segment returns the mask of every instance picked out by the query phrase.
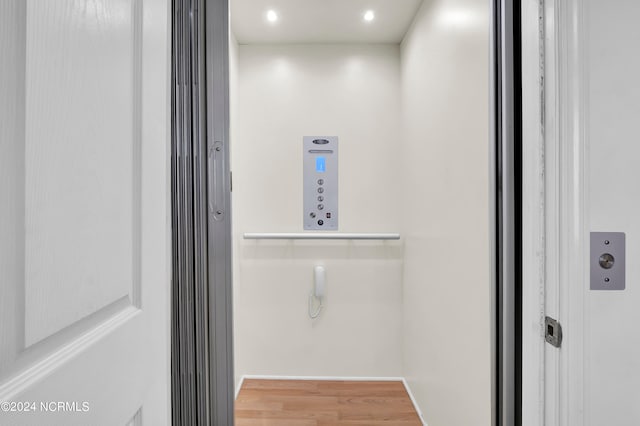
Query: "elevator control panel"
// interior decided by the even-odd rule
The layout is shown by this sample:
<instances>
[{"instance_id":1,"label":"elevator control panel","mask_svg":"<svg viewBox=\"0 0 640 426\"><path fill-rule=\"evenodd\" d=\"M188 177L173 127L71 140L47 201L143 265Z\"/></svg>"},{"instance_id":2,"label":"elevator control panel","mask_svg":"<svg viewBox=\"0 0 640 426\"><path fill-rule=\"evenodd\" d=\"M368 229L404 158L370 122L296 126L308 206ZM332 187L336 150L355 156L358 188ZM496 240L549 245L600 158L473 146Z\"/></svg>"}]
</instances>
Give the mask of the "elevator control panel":
<instances>
[{"instance_id":1,"label":"elevator control panel","mask_svg":"<svg viewBox=\"0 0 640 426\"><path fill-rule=\"evenodd\" d=\"M304 136L303 141L303 222L305 230L319 230L336 231L338 227L338 136Z\"/></svg>"}]
</instances>

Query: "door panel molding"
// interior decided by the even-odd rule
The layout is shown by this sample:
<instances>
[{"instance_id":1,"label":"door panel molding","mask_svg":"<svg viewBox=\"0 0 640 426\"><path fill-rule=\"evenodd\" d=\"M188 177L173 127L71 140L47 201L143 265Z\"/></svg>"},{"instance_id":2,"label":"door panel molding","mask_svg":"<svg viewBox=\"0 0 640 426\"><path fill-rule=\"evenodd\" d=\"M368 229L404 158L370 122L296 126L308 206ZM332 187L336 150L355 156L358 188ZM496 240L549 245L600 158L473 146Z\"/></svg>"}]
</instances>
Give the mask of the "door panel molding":
<instances>
[{"instance_id":1,"label":"door panel molding","mask_svg":"<svg viewBox=\"0 0 640 426\"><path fill-rule=\"evenodd\" d=\"M104 321L108 321L111 316L117 316L128 306L140 307L141 289L140 267L141 233L142 125L142 50L143 28L143 0L134 0L131 7L131 16L132 66L131 70L132 84L132 136L131 140L132 160L132 177L131 181L132 197L131 209L132 225L131 239L132 249L132 273L129 291L102 306L95 307L92 311L61 327L50 331L36 338L28 339L24 321L28 322L31 315L38 315L32 318L31 328L46 319L41 318L42 309L28 305L25 295L26 282L23 275L21 282L8 283L9 290L15 287L16 303L11 304L12 308L17 310L13 321L2 321L6 325L21 325L11 330L2 330L3 336L16 333L16 345L3 344L3 357L10 351L13 364L11 368L21 370L39 358L52 356L57 347L66 345L80 337L88 330L99 325ZM20 2L25 21L23 27L28 30L26 23L27 2ZM16 43L15 48L22 49L23 55L27 48L26 44ZM18 121L18 125L24 127L27 123ZM45 304L50 304L51 300L45 299ZM25 143L25 137L18 142ZM25 267L24 258L21 267ZM23 230L19 225L16 229Z\"/></svg>"},{"instance_id":2,"label":"door panel molding","mask_svg":"<svg viewBox=\"0 0 640 426\"><path fill-rule=\"evenodd\" d=\"M63 2L57 7L43 8L30 1L27 6L27 30L30 36L27 42L26 139L25 275L23 284L24 334L24 349L111 305L127 294L138 307L140 302L140 283L142 136L142 48L143 12L141 0L130 2L112 1L105 4L106 11L89 10L82 19L72 18L74 9ZM120 18L102 21L101 34L86 28L100 22L100 13L123 14ZM61 31L57 22L76 19L74 30ZM82 43L76 40L87 34L92 35ZM63 311L57 308L63 301L67 302ZM57 138L56 146L49 143L51 138ZM59 48L59 55L48 54ZM89 95L96 100L86 102Z\"/></svg>"},{"instance_id":3,"label":"door panel molding","mask_svg":"<svg viewBox=\"0 0 640 426\"><path fill-rule=\"evenodd\" d=\"M143 127L142 123L143 85L143 35L144 28L143 17L144 11L143 0L132 0L132 15L133 23L132 27L133 33L132 37L133 47L133 70L133 90L132 167L133 171L132 184L133 209L132 216L133 221L132 225L133 235L132 242L133 266L131 300L133 306L140 308L142 300L141 275L141 249L142 205L142 159Z\"/></svg>"},{"instance_id":4,"label":"door panel molding","mask_svg":"<svg viewBox=\"0 0 640 426\"><path fill-rule=\"evenodd\" d=\"M47 359L53 356L62 348L74 344L77 340L82 340L87 333L97 328L119 316L125 311L131 308L135 310L139 309L132 305L129 295L123 297L75 323L38 342L33 345L18 352L11 366L11 372L0 375L0 379L9 379L35 366L42 360Z\"/></svg>"},{"instance_id":5,"label":"door panel molding","mask_svg":"<svg viewBox=\"0 0 640 426\"><path fill-rule=\"evenodd\" d=\"M127 426L142 426L142 407L138 409L138 410L133 417L126 425Z\"/></svg>"},{"instance_id":6,"label":"door panel molding","mask_svg":"<svg viewBox=\"0 0 640 426\"><path fill-rule=\"evenodd\" d=\"M0 40L0 51L4 60L0 63L3 77L0 81L0 157L0 193L4 198L0 228L0 281L0 360L0 377L9 369L24 345L24 314L21 310L24 306L24 239L25 139L26 65L26 2L21 0L0 2L0 26L2 33Z\"/></svg>"},{"instance_id":7,"label":"door panel molding","mask_svg":"<svg viewBox=\"0 0 640 426\"><path fill-rule=\"evenodd\" d=\"M81 335L65 344L55 343L56 350L45 355L37 354L33 356L27 356L27 368L15 375L0 386L0 401L9 401L25 391L45 377L56 371L72 360L77 354L100 342L103 338L131 320L141 311L133 306L128 306L105 321L101 321L97 326L89 328ZM32 358L38 359L33 363Z\"/></svg>"}]
</instances>

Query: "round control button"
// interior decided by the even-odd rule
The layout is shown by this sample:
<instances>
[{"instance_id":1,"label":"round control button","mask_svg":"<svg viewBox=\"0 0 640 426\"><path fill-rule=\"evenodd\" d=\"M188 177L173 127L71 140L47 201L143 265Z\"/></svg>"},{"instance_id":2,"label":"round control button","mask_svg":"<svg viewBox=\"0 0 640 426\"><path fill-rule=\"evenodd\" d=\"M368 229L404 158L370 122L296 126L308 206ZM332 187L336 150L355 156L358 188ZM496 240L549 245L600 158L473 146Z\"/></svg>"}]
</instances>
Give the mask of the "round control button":
<instances>
[{"instance_id":1,"label":"round control button","mask_svg":"<svg viewBox=\"0 0 640 426\"><path fill-rule=\"evenodd\" d=\"M322 210L324 209L324 205L322 204L320 204L317 206L318 210Z\"/></svg>"},{"instance_id":2,"label":"round control button","mask_svg":"<svg viewBox=\"0 0 640 426\"><path fill-rule=\"evenodd\" d=\"M323 220L318 220L317 224L321 226L325 223L324 222Z\"/></svg>"},{"instance_id":3,"label":"round control button","mask_svg":"<svg viewBox=\"0 0 640 426\"><path fill-rule=\"evenodd\" d=\"M318 179L317 183L319 184L317 185L322 185L324 184L324 180L322 179Z\"/></svg>"},{"instance_id":4,"label":"round control button","mask_svg":"<svg viewBox=\"0 0 640 426\"><path fill-rule=\"evenodd\" d=\"M315 212L311 212L310 215L311 218L315 218L316 217L316 213Z\"/></svg>"},{"instance_id":5,"label":"round control button","mask_svg":"<svg viewBox=\"0 0 640 426\"><path fill-rule=\"evenodd\" d=\"M318 195L317 200L320 202L324 201L324 197L323 196L319 196Z\"/></svg>"},{"instance_id":6,"label":"round control button","mask_svg":"<svg viewBox=\"0 0 640 426\"><path fill-rule=\"evenodd\" d=\"M615 260L613 256L609 253L605 253L600 256L599 261L600 266L604 269L610 269L614 266Z\"/></svg>"},{"instance_id":7,"label":"round control button","mask_svg":"<svg viewBox=\"0 0 640 426\"><path fill-rule=\"evenodd\" d=\"M319 193L323 193L324 191L324 189L322 188L318 188L317 191Z\"/></svg>"}]
</instances>

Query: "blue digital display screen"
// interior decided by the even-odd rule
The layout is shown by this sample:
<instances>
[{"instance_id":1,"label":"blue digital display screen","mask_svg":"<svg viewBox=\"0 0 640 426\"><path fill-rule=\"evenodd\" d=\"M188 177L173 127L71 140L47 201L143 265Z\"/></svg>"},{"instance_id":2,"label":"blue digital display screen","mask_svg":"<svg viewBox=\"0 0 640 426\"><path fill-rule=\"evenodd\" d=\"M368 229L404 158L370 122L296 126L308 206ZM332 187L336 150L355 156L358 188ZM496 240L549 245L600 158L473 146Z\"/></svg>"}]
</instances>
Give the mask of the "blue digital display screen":
<instances>
[{"instance_id":1,"label":"blue digital display screen","mask_svg":"<svg viewBox=\"0 0 640 426\"><path fill-rule=\"evenodd\" d=\"M325 157L319 156L317 157L316 158L316 172L319 172L324 173L326 170L326 164Z\"/></svg>"}]
</instances>

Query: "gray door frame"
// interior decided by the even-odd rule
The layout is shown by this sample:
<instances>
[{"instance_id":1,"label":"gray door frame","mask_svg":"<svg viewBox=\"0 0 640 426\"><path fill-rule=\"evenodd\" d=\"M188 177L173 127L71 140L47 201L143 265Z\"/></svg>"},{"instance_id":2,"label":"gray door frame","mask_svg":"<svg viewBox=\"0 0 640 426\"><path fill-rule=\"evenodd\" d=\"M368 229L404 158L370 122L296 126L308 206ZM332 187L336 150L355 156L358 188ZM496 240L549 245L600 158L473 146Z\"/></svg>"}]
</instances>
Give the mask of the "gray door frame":
<instances>
[{"instance_id":1,"label":"gray door frame","mask_svg":"<svg viewBox=\"0 0 640 426\"><path fill-rule=\"evenodd\" d=\"M206 1L207 118L208 180L208 197L209 293L210 379L211 385L212 425L234 425L233 319L232 310L233 283L232 279L231 196L231 185L229 143L229 0Z\"/></svg>"},{"instance_id":2,"label":"gray door frame","mask_svg":"<svg viewBox=\"0 0 640 426\"><path fill-rule=\"evenodd\" d=\"M231 229L229 156L228 65L228 2L224 0L172 0L172 7L172 205L172 352L172 421L174 425L233 425L233 358Z\"/></svg>"}]
</instances>

